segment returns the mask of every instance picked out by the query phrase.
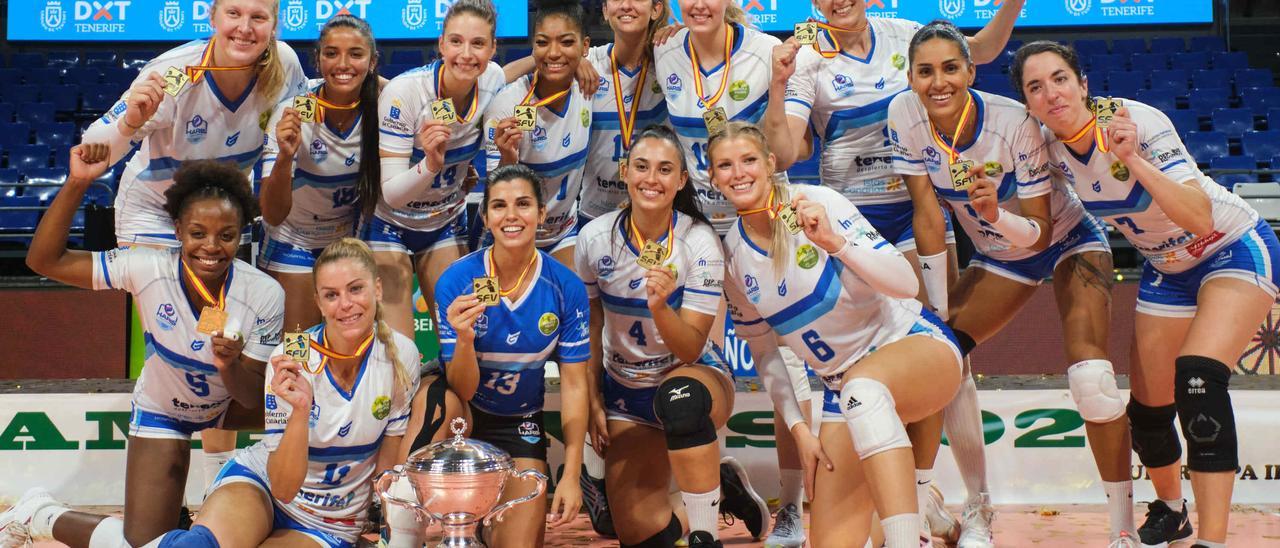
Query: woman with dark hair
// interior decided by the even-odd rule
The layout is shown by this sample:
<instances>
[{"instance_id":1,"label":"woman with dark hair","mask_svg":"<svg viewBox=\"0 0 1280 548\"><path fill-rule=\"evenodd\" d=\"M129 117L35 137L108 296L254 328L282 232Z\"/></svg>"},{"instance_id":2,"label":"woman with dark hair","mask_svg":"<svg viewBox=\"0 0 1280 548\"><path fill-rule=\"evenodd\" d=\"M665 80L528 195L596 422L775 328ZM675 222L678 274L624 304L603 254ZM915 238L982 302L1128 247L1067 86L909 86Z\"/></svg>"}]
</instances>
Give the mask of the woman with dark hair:
<instances>
[{"instance_id":1,"label":"woman with dark hair","mask_svg":"<svg viewBox=\"0 0 1280 548\"><path fill-rule=\"evenodd\" d=\"M381 193L378 155L378 103L377 48L368 22L346 13L330 18L321 29L316 49L318 69L322 78L308 82L305 98L296 102L293 96L280 103L268 124L276 131L269 133L264 149L263 172L268 174L261 182L259 202L266 227L266 240L262 243L259 265L280 282L286 293L285 325L292 329L319 323L320 311L309 296L314 290L312 271L316 258L327 245L353 234L361 213L371 215Z\"/></svg>"},{"instance_id":2,"label":"woman with dark hair","mask_svg":"<svg viewBox=\"0 0 1280 548\"><path fill-rule=\"evenodd\" d=\"M1014 87L1025 99L1030 113L1042 123L1051 167L1071 184L1086 208L1109 222L1145 257L1136 310L1131 361L1131 397L1127 406L1133 448L1146 468L1157 495L1138 534L1143 545L1162 546L1193 535L1181 486L1181 446L1173 423L1176 415L1187 443L1186 459L1197 506L1199 533L1195 546L1209 548L1225 546L1235 474L1238 466L1237 435L1228 384L1235 364L1275 301L1280 278L1275 268L1280 259L1280 244L1270 226L1249 205L1200 171L1168 118L1157 109L1130 99L1092 96L1073 49L1055 42L1039 41L1025 45L1017 52L1010 72Z\"/></svg>"},{"instance_id":3,"label":"woman with dark hair","mask_svg":"<svg viewBox=\"0 0 1280 548\"><path fill-rule=\"evenodd\" d=\"M31 269L54 280L86 289L117 289L129 291L145 314L139 315L146 333L147 363L134 389L128 441L124 520L70 511L42 489L33 489L0 518L0 546L15 546L31 539L55 539L73 546L140 546L176 527L190 460L192 433L211 427L238 428L261 422L261 406L265 364L281 336L284 293L268 275L235 258L242 230L256 214L256 204L244 175L234 164L203 160L183 162L165 193L164 209L176 227L179 247L160 249L138 246L102 252L67 250L66 243L71 220L89 184L108 168L111 155L105 145L81 145L72 149L70 176L38 227L26 260Z\"/></svg>"}]
</instances>

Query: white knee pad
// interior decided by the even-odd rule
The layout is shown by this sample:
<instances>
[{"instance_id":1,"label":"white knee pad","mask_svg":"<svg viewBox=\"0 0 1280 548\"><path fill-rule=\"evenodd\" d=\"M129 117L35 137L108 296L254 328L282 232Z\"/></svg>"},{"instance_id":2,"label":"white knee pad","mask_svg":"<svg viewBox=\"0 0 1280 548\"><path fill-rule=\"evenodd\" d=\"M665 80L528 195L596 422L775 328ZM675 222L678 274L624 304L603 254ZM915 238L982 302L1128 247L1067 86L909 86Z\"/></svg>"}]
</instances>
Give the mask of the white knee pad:
<instances>
[{"instance_id":1,"label":"white knee pad","mask_svg":"<svg viewBox=\"0 0 1280 548\"><path fill-rule=\"evenodd\" d=\"M805 402L812 400L812 393L804 361L795 354L795 352L786 346L779 346L779 352L783 359L794 392L798 402Z\"/></svg>"},{"instance_id":2,"label":"white knee pad","mask_svg":"<svg viewBox=\"0 0 1280 548\"><path fill-rule=\"evenodd\" d=\"M862 377L856 377L847 381L841 390L840 399L841 410L850 431L855 449L861 459L865 459L884 451L897 448L910 448L911 444L905 428L896 412L896 405L891 393L885 385L878 381Z\"/></svg>"},{"instance_id":3,"label":"white knee pad","mask_svg":"<svg viewBox=\"0 0 1280 548\"><path fill-rule=\"evenodd\" d=\"M1081 416L1086 421L1096 423L1106 423L1117 419L1125 415L1126 405L1120 394L1115 378L1112 364L1106 360L1095 359L1082 361L1073 365L1068 369L1067 374L1071 394Z\"/></svg>"}]
</instances>

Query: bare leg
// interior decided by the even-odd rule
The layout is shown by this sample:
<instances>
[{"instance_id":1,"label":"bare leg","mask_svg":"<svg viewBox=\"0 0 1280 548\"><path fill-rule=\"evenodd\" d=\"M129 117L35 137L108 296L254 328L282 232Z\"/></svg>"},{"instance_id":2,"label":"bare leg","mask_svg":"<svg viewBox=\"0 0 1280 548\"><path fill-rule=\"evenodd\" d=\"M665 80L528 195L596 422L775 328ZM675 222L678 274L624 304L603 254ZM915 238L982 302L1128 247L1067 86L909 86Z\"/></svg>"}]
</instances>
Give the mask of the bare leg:
<instances>
[{"instance_id":1,"label":"bare leg","mask_svg":"<svg viewBox=\"0 0 1280 548\"><path fill-rule=\"evenodd\" d=\"M488 545L495 546L522 548L535 548L543 546L546 526L547 498L546 493L526 503L515 506L506 511L504 519L485 531L489 539ZM508 481L504 487L501 502L525 496L532 492L536 485L532 480L519 479ZM517 470L533 469L547 473L547 463L541 460L525 458L515 458L515 466Z\"/></svg>"},{"instance_id":2,"label":"bare leg","mask_svg":"<svg viewBox=\"0 0 1280 548\"><path fill-rule=\"evenodd\" d=\"M673 510L683 517L683 509L673 505L668 495L671 472L662 430L628 421L610 420L608 424L610 443L605 457L607 495L619 541L624 544L638 544L663 530L668 524Z\"/></svg>"},{"instance_id":3,"label":"bare leg","mask_svg":"<svg viewBox=\"0 0 1280 548\"><path fill-rule=\"evenodd\" d=\"M870 490L847 428L841 422L824 422L820 428L819 436L824 450L832 462L834 469L830 471L820 466L817 470L811 507L811 524L810 533L812 546L832 546L862 548L870 532L874 508Z\"/></svg>"}]
</instances>

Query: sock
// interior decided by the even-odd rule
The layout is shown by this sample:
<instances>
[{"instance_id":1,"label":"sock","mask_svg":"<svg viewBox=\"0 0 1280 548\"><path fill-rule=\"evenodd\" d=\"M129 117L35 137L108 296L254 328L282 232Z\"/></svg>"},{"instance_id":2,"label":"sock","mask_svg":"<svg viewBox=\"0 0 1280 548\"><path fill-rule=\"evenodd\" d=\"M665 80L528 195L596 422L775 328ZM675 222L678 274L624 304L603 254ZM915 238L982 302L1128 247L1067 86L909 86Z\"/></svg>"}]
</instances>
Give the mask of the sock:
<instances>
[{"instance_id":1,"label":"sock","mask_svg":"<svg viewBox=\"0 0 1280 548\"><path fill-rule=\"evenodd\" d=\"M54 524L61 515L71 510L70 509L59 505L48 505L39 509L34 513L29 527L29 531L34 540L52 540L52 533Z\"/></svg>"},{"instance_id":2,"label":"sock","mask_svg":"<svg viewBox=\"0 0 1280 548\"><path fill-rule=\"evenodd\" d=\"M927 526L928 522L928 514L927 509L929 508L930 490L934 476L934 471L931 469L915 469L916 485L916 490L918 510L922 526Z\"/></svg>"},{"instance_id":3,"label":"sock","mask_svg":"<svg viewBox=\"0 0 1280 548\"><path fill-rule=\"evenodd\" d=\"M1169 500L1165 499L1159 499L1163 502L1172 510L1175 512L1182 512L1185 504L1185 502L1183 498Z\"/></svg>"},{"instance_id":4,"label":"sock","mask_svg":"<svg viewBox=\"0 0 1280 548\"><path fill-rule=\"evenodd\" d=\"M1209 541L1197 538L1196 544L1203 546L1206 548L1226 548L1227 544L1217 542Z\"/></svg>"},{"instance_id":5,"label":"sock","mask_svg":"<svg viewBox=\"0 0 1280 548\"><path fill-rule=\"evenodd\" d=\"M1103 481L1102 484L1107 497L1107 505L1110 518L1111 538L1115 538L1122 532L1135 533L1136 529L1133 512L1132 493L1132 481L1113 482Z\"/></svg>"},{"instance_id":6,"label":"sock","mask_svg":"<svg viewBox=\"0 0 1280 548\"><path fill-rule=\"evenodd\" d=\"M881 524L885 537L885 548L919 548L920 542L920 526L917 515L908 513L882 518Z\"/></svg>"},{"instance_id":7,"label":"sock","mask_svg":"<svg viewBox=\"0 0 1280 548\"><path fill-rule=\"evenodd\" d=\"M690 532L695 531L703 531L708 533L715 539L719 540L717 524L721 494L719 487L705 493L694 493L682 492L681 496L688 516Z\"/></svg>"},{"instance_id":8,"label":"sock","mask_svg":"<svg viewBox=\"0 0 1280 548\"><path fill-rule=\"evenodd\" d=\"M123 531L123 520L113 517L107 517L98 523L92 533L88 544L89 548L129 548L130 544L126 541Z\"/></svg>"},{"instance_id":9,"label":"sock","mask_svg":"<svg viewBox=\"0 0 1280 548\"><path fill-rule=\"evenodd\" d=\"M390 532L390 538L386 544L386 548L422 548L424 541L423 532L427 524L418 522L413 511L393 503L383 505L383 515ZM390 494L403 499L412 500L417 496L407 478L401 478L394 482L389 490Z\"/></svg>"},{"instance_id":10,"label":"sock","mask_svg":"<svg viewBox=\"0 0 1280 548\"><path fill-rule=\"evenodd\" d=\"M604 477L605 473L605 464L603 459L597 454L588 441L584 446L583 464L585 465L587 474L593 478L600 479Z\"/></svg>"},{"instance_id":11,"label":"sock","mask_svg":"<svg viewBox=\"0 0 1280 548\"><path fill-rule=\"evenodd\" d=\"M223 452L203 452L203 458L202 463L205 482L205 487L204 491L207 493L213 484L224 465L234 456L234 450Z\"/></svg>"},{"instance_id":12,"label":"sock","mask_svg":"<svg viewBox=\"0 0 1280 548\"><path fill-rule=\"evenodd\" d=\"M804 470L780 469L780 485L779 504L784 507L788 504L794 504L798 511L802 513L804 496L803 486L804 476Z\"/></svg>"},{"instance_id":13,"label":"sock","mask_svg":"<svg viewBox=\"0 0 1280 548\"><path fill-rule=\"evenodd\" d=\"M944 412L944 428L952 453L965 484L969 500L974 500L979 494L989 492L986 473L983 424L977 394L976 385L971 375L965 375L955 396Z\"/></svg>"}]
</instances>

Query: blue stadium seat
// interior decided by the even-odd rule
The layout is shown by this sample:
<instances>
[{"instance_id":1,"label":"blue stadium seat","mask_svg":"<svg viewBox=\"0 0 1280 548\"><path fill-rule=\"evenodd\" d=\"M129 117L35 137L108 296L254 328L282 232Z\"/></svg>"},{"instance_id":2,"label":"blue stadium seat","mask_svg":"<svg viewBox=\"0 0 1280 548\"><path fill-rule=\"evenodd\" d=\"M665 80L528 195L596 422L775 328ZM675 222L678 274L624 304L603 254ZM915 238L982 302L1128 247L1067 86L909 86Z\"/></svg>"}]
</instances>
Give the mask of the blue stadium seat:
<instances>
[{"instance_id":1,"label":"blue stadium seat","mask_svg":"<svg viewBox=\"0 0 1280 548\"><path fill-rule=\"evenodd\" d=\"M1188 89L1186 85L1178 85L1168 82L1158 82L1160 83L1153 84L1148 91L1155 94L1177 97L1184 97L1187 95Z\"/></svg>"},{"instance_id":2,"label":"blue stadium seat","mask_svg":"<svg viewBox=\"0 0 1280 548\"><path fill-rule=\"evenodd\" d=\"M52 146L52 163L53 167L65 170L69 170L71 145L67 144L68 145Z\"/></svg>"},{"instance_id":3,"label":"blue stadium seat","mask_svg":"<svg viewBox=\"0 0 1280 548\"><path fill-rule=\"evenodd\" d=\"M415 67L411 65L385 65L378 70L385 78L393 78Z\"/></svg>"},{"instance_id":4,"label":"blue stadium seat","mask_svg":"<svg viewBox=\"0 0 1280 548\"><path fill-rule=\"evenodd\" d=\"M25 174L26 178L25 183L30 187L33 185L61 185L65 183L68 173L66 169L58 168L41 167L28 170Z\"/></svg>"},{"instance_id":5,"label":"blue stadium seat","mask_svg":"<svg viewBox=\"0 0 1280 548\"><path fill-rule=\"evenodd\" d=\"M86 191L83 201L84 204L95 204L101 206L109 206L113 204L114 199L111 189L115 187L115 178L116 174L113 170L109 170L94 181L103 183L106 187L95 184L89 186Z\"/></svg>"},{"instance_id":6,"label":"blue stadium seat","mask_svg":"<svg viewBox=\"0 0 1280 548\"><path fill-rule=\"evenodd\" d=\"M32 102L28 103L19 103L15 113L16 119L20 122L25 122L33 125L43 123L54 121L55 109L53 103L39 102Z\"/></svg>"},{"instance_id":7,"label":"blue stadium seat","mask_svg":"<svg viewBox=\"0 0 1280 548\"><path fill-rule=\"evenodd\" d=\"M109 91L98 88L94 88L84 94L82 104L82 109L90 113L104 113L111 108L122 95L123 91Z\"/></svg>"},{"instance_id":8,"label":"blue stadium seat","mask_svg":"<svg viewBox=\"0 0 1280 548\"><path fill-rule=\"evenodd\" d=\"M70 146L75 143L77 132L75 125L69 122L54 122L50 123L38 124L34 127L36 144L52 146Z\"/></svg>"},{"instance_id":9,"label":"blue stadium seat","mask_svg":"<svg viewBox=\"0 0 1280 548\"><path fill-rule=\"evenodd\" d=\"M78 51L66 50L61 50L57 51L51 51L47 53L47 63L49 66L62 67L66 67L78 65L81 60L81 56Z\"/></svg>"},{"instance_id":10,"label":"blue stadium seat","mask_svg":"<svg viewBox=\"0 0 1280 548\"><path fill-rule=\"evenodd\" d=\"M138 70L142 68L152 59L157 56L156 52L139 50L137 51L129 51L121 53L121 66L127 69Z\"/></svg>"},{"instance_id":11,"label":"blue stadium seat","mask_svg":"<svg viewBox=\"0 0 1280 548\"><path fill-rule=\"evenodd\" d=\"M13 121L14 109L13 105L8 103L0 103L0 124L7 124Z\"/></svg>"},{"instance_id":12,"label":"blue stadium seat","mask_svg":"<svg viewBox=\"0 0 1280 548\"><path fill-rule=\"evenodd\" d=\"M8 124L0 134L0 146L9 147L19 145L25 145L30 143L30 128L28 124L19 122Z\"/></svg>"},{"instance_id":13,"label":"blue stadium seat","mask_svg":"<svg viewBox=\"0 0 1280 548\"><path fill-rule=\"evenodd\" d=\"M1187 94L1188 108L1202 117L1210 117L1215 109L1227 108L1231 108L1230 99L1231 92L1229 88L1213 87L1215 88L1194 88Z\"/></svg>"},{"instance_id":14,"label":"blue stadium seat","mask_svg":"<svg viewBox=\"0 0 1280 548\"><path fill-rule=\"evenodd\" d=\"M1224 69L1200 69L1191 72L1191 77L1192 87L1201 88L1229 87L1231 72Z\"/></svg>"},{"instance_id":15,"label":"blue stadium seat","mask_svg":"<svg viewBox=\"0 0 1280 548\"><path fill-rule=\"evenodd\" d=\"M507 49L506 53L503 58L503 63L504 65L512 61L520 59L531 55L531 48L525 47L512 47Z\"/></svg>"},{"instance_id":16,"label":"blue stadium seat","mask_svg":"<svg viewBox=\"0 0 1280 548\"><path fill-rule=\"evenodd\" d=\"M1195 131L1200 131L1199 117L1195 113L1188 110L1164 110L1163 113L1167 115L1170 120L1179 134L1185 136L1188 132Z\"/></svg>"},{"instance_id":17,"label":"blue stadium seat","mask_svg":"<svg viewBox=\"0 0 1280 548\"><path fill-rule=\"evenodd\" d=\"M1251 110L1243 108L1235 108L1231 109L1216 109L1212 111L1211 117L1213 130L1226 133L1229 138L1238 138L1247 131L1252 131L1254 127L1254 117Z\"/></svg>"},{"instance_id":18,"label":"blue stadium seat","mask_svg":"<svg viewBox=\"0 0 1280 548\"><path fill-rule=\"evenodd\" d=\"M116 89L120 94L131 86L139 71L131 69L112 67L98 67L102 72L101 82L109 89Z\"/></svg>"},{"instance_id":19,"label":"blue stadium seat","mask_svg":"<svg viewBox=\"0 0 1280 548\"><path fill-rule=\"evenodd\" d=\"M1221 69L1234 70L1247 68L1249 67L1247 55L1242 52L1217 52L1212 54L1212 66L1216 69Z\"/></svg>"},{"instance_id":20,"label":"blue stadium seat","mask_svg":"<svg viewBox=\"0 0 1280 548\"><path fill-rule=\"evenodd\" d=\"M41 97L46 102L53 103L55 112L63 112L67 113L79 111L80 88L76 85L66 84L44 86L41 91Z\"/></svg>"},{"instance_id":21,"label":"blue stadium seat","mask_svg":"<svg viewBox=\"0 0 1280 548\"><path fill-rule=\"evenodd\" d=\"M1252 109L1255 114L1263 114L1273 107L1280 107L1280 88L1248 88L1240 91L1241 100L1245 107Z\"/></svg>"},{"instance_id":22,"label":"blue stadium seat","mask_svg":"<svg viewBox=\"0 0 1280 548\"><path fill-rule=\"evenodd\" d=\"M1083 57L1109 53L1109 49L1105 40L1097 39L1079 39L1074 41L1073 46L1076 51Z\"/></svg>"},{"instance_id":23,"label":"blue stadium seat","mask_svg":"<svg viewBox=\"0 0 1280 548\"><path fill-rule=\"evenodd\" d=\"M1272 72L1266 69L1239 69L1234 71L1234 81L1236 89L1273 87L1275 82Z\"/></svg>"},{"instance_id":24,"label":"blue stadium seat","mask_svg":"<svg viewBox=\"0 0 1280 548\"><path fill-rule=\"evenodd\" d=\"M1221 52L1226 51L1225 43L1221 37L1217 36L1195 36L1190 39L1190 51Z\"/></svg>"},{"instance_id":25,"label":"blue stadium seat","mask_svg":"<svg viewBox=\"0 0 1280 548\"><path fill-rule=\"evenodd\" d=\"M16 104L39 101L39 87L32 85L9 85L7 86L0 86L0 96L3 96L5 102Z\"/></svg>"},{"instance_id":26,"label":"blue stadium seat","mask_svg":"<svg viewBox=\"0 0 1280 548\"><path fill-rule=\"evenodd\" d=\"M1212 175L1211 178L1219 185L1229 190L1233 190L1237 183L1247 183L1258 182L1260 178L1259 174L1241 173L1232 173L1230 174L1224 174Z\"/></svg>"},{"instance_id":27,"label":"blue stadium seat","mask_svg":"<svg viewBox=\"0 0 1280 548\"><path fill-rule=\"evenodd\" d=\"M1257 162L1254 156L1246 154L1247 155L1220 157L1212 159L1209 164L1210 169L1257 169Z\"/></svg>"},{"instance_id":28,"label":"blue stadium seat","mask_svg":"<svg viewBox=\"0 0 1280 548\"><path fill-rule=\"evenodd\" d=\"M1269 107L1266 115L1267 121L1267 126L1268 130L1280 130L1280 106Z\"/></svg>"},{"instance_id":29,"label":"blue stadium seat","mask_svg":"<svg viewBox=\"0 0 1280 548\"><path fill-rule=\"evenodd\" d=\"M1129 38L1127 39L1116 39L1111 42L1111 53L1131 55L1137 53L1147 53L1147 45L1144 38Z\"/></svg>"},{"instance_id":30,"label":"blue stadium seat","mask_svg":"<svg viewBox=\"0 0 1280 548\"><path fill-rule=\"evenodd\" d=\"M1099 93L1106 88L1106 73L1089 70L1085 70L1084 73L1085 78L1088 82L1092 93Z\"/></svg>"},{"instance_id":31,"label":"blue stadium seat","mask_svg":"<svg viewBox=\"0 0 1280 548\"><path fill-rule=\"evenodd\" d=\"M1212 131L1205 132L1189 132L1185 137L1184 142L1190 155L1196 159L1198 163L1206 165L1214 158L1229 155L1229 148L1226 135L1222 132Z\"/></svg>"},{"instance_id":32,"label":"blue stadium seat","mask_svg":"<svg viewBox=\"0 0 1280 548\"><path fill-rule=\"evenodd\" d=\"M43 54L36 52L25 52L21 53L11 53L8 66L22 69L29 68L33 68L45 66L45 58Z\"/></svg>"},{"instance_id":33,"label":"blue stadium seat","mask_svg":"<svg viewBox=\"0 0 1280 548\"><path fill-rule=\"evenodd\" d=\"M1269 158L1280 154L1280 130L1270 130L1268 131L1256 131L1246 132L1242 138L1242 150L1244 154L1252 155L1257 158Z\"/></svg>"},{"instance_id":34,"label":"blue stadium seat","mask_svg":"<svg viewBox=\"0 0 1280 548\"><path fill-rule=\"evenodd\" d=\"M1089 58L1089 66L1091 71L1105 72L1114 71L1122 71L1127 70L1128 57L1124 55L1112 54L1098 54Z\"/></svg>"},{"instance_id":35,"label":"blue stadium seat","mask_svg":"<svg viewBox=\"0 0 1280 548\"><path fill-rule=\"evenodd\" d=\"M1189 70L1208 69L1210 62L1210 53L1203 51L1194 49L1180 54L1176 54L1171 57L1171 67Z\"/></svg>"},{"instance_id":36,"label":"blue stadium seat","mask_svg":"<svg viewBox=\"0 0 1280 548\"><path fill-rule=\"evenodd\" d=\"M9 147L8 152L9 159L8 163L9 167L13 167L25 172L35 168L41 168L48 167L50 155L50 147L42 145L20 145Z\"/></svg>"},{"instance_id":37,"label":"blue stadium seat","mask_svg":"<svg viewBox=\"0 0 1280 548\"><path fill-rule=\"evenodd\" d=\"M315 63L311 52L309 49L295 48L295 51L299 59L300 64L305 69L310 66L314 71Z\"/></svg>"},{"instance_id":38,"label":"blue stadium seat","mask_svg":"<svg viewBox=\"0 0 1280 548\"><path fill-rule=\"evenodd\" d=\"M15 210L3 209L9 207L33 207L41 205L35 196L7 196L0 200L0 233L28 233L34 231L39 217L39 210L32 209L28 210Z\"/></svg>"},{"instance_id":39,"label":"blue stadium seat","mask_svg":"<svg viewBox=\"0 0 1280 548\"><path fill-rule=\"evenodd\" d=\"M22 182L22 173L15 168L0 168L0 184L17 184Z\"/></svg>"},{"instance_id":40,"label":"blue stadium seat","mask_svg":"<svg viewBox=\"0 0 1280 548\"><path fill-rule=\"evenodd\" d=\"M1130 55L1129 62L1131 69L1137 71L1163 70L1169 68L1169 54L1154 52L1152 53L1137 53Z\"/></svg>"},{"instance_id":41,"label":"blue stadium seat","mask_svg":"<svg viewBox=\"0 0 1280 548\"><path fill-rule=\"evenodd\" d=\"M1139 77L1124 79L1109 80L1108 94L1114 97L1123 97L1121 98L1135 97L1139 91L1143 90L1143 84L1138 73L1129 73Z\"/></svg>"},{"instance_id":42,"label":"blue stadium seat","mask_svg":"<svg viewBox=\"0 0 1280 548\"><path fill-rule=\"evenodd\" d=\"M21 72L19 69L11 68L0 68L0 82L8 83L19 82L21 78Z\"/></svg>"},{"instance_id":43,"label":"blue stadium seat","mask_svg":"<svg viewBox=\"0 0 1280 548\"><path fill-rule=\"evenodd\" d=\"M1140 90L1135 98L1140 102L1162 111L1171 111L1177 109L1177 99L1178 95L1170 91L1160 90Z\"/></svg>"},{"instance_id":44,"label":"blue stadium seat","mask_svg":"<svg viewBox=\"0 0 1280 548\"><path fill-rule=\"evenodd\" d=\"M1184 39L1180 37L1152 37L1150 45L1150 52L1177 53L1185 52L1186 47L1186 43Z\"/></svg>"},{"instance_id":45,"label":"blue stadium seat","mask_svg":"<svg viewBox=\"0 0 1280 548\"><path fill-rule=\"evenodd\" d=\"M1109 90L1112 84L1117 83L1130 83L1137 82L1141 87L1145 88L1146 80L1146 73L1139 71L1109 71L1105 73Z\"/></svg>"},{"instance_id":46,"label":"blue stadium seat","mask_svg":"<svg viewBox=\"0 0 1280 548\"><path fill-rule=\"evenodd\" d=\"M1184 69L1165 69L1163 70L1154 70L1149 73L1151 88L1161 87L1162 84L1171 87L1177 88L1183 91L1188 90L1189 78L1188 72Z\"/></svg>"},{"instance_id":47,"label":"blue stadium seat","mask_svg":"<svg viewBox=\"0 0 1280 548\"><path fill-rule=\"evenodd\" d=\"M1280 168L1280 154L1271 158L1270 165L1272 169L1276 169Z\"/></svg>"},{"instance_id":48,"label":"blue stadium seat","mask_svg":"<svg viewBox=\"0 0 1280 548\"><path fill-rule=\"evenodd\" d=\"M88 66L111 67L121 67L117 53L113 51L91 51L86 53L84 60L84 64Z\"/></svg>"},{"instance_id":49,"label":"blue stadium seat","mask_svg":"<svg viewBox=\"0 0 1280 548\"><path fill-rule=\"evenodd\" d=\"M22 79L23 83L33 85L45 85L58 84L62 82L62 74L63 68L32 68L21 71Z\"/></svg>"},{"instance_id":50,"label":"blue stadium seat","mask_svg":"<svg viewBox=\"0 0 1280 548\"><path fill-rule=\"evenodd\" d=\"M405 65L420 66L424 64L424 57L421 49L399 49L391 52L388 63Z\"/></svg>"}]
</instances>

